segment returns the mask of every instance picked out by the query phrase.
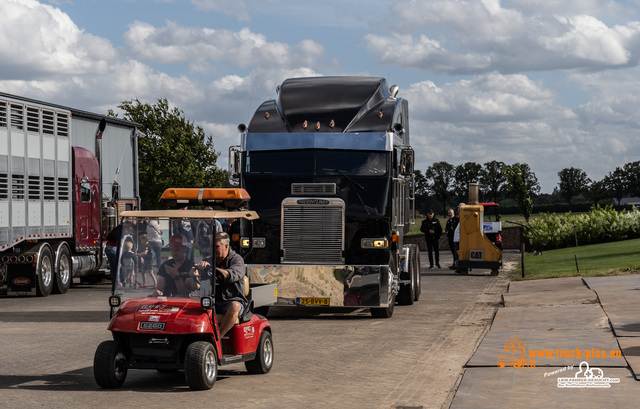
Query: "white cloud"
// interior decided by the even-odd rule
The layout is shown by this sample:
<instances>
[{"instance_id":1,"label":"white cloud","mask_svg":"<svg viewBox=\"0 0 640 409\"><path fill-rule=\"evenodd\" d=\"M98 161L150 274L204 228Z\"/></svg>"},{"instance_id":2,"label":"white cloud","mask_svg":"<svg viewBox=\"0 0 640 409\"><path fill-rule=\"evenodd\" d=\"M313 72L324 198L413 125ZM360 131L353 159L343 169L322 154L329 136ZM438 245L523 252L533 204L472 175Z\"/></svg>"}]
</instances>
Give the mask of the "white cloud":
<instances>
[{"instance_id":1,"label":"white cloud","mask_svg":"<svg viewBox=\"0 0 640 409\"><path fill-rule=\"evenodd\" d=\"M401 20L394 32L387 34L370 34L365 37L366 48L383 63L404 67L454 74L496 71L506 73L563 69L599 69L624 66L637 60L640 49L640 23L632 21L622 25L608 26L595 15L584 14L588 11L595 13L607 10L593 0L573 3L562 2L562 7L537 3L534 9L529 2L507 1L504 6L497 0L445 0L427 1L407 0L397 3L392 9Z\"/></svg>"},{"instance_id":2,"label":"white cloud","mask_svg":"<svg viewBox=\"0 0 640 409\"><path fill-rule=\"evenodd\" d=\"M90 72L98 74L105 71L109 62L118 55L109 41L86 33L78 28L68 16L59 9L33 0L5 0L0 3L0 13L3 17L0 26L0 64L3 78L20 79L26 80L36 77L42 78L48 75L64 75L85 74Z\"/></svg>"},{"instance_id":3,"label":"white cloud","mask_svg":"<svg viewBox=\"0 0 640 409\"><path fill-rule=\"evenodd\" d=\"M248 27L235 32L223 29L215 29L183 26L169 20L165 27L157 28L147 23L137 21L132 24L124 36L132 54L144 61L148 62L201 64L205 61L212 61L217 63L228 62L240 67L262 65L282 67L313 64L324 54L324 48L317 42L310 40L303 40L293 46L279 42L269 42L265 35L252 32Z\"/></svg>"}]
</instances>

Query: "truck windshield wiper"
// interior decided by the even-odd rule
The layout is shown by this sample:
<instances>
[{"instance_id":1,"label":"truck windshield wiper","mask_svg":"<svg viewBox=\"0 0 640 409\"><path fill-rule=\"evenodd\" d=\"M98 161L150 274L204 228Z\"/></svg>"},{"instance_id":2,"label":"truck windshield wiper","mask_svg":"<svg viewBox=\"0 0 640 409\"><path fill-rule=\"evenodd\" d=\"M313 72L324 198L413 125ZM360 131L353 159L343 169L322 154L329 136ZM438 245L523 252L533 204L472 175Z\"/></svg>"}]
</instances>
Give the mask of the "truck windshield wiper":
<instances>
[{"instance_id":1,"label":"truck windshield wiper","mask_svg":"<svg viewBox=\"0 0 640 409\"><path fill-rule=\"evenodd\" d=\"M365 190L365 187L356 181L348 175L347 175L346 171L338 169L328 169L326 168L321 170L329 172L335 172L340 174L361 190Z\"/></svg>"}]
</instances>

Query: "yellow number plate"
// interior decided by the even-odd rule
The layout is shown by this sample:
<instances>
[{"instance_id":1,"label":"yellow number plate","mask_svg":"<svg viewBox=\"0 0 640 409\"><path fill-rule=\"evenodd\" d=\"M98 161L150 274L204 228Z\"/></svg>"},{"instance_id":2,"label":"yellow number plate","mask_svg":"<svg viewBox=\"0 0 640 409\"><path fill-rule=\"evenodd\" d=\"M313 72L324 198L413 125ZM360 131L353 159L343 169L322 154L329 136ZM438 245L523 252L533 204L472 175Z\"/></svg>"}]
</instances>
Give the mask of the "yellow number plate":
<instances>
[{"instance_id":1,"label":"yellow number plate","mask_svg":"<svg viewBox=\"0 0 640 409\"><path fill-rule=\"evenodd\" d=\"M329 306L330 304L330 298L297 298L297 305L310 305Z\"/></svg>"}]
</instances>

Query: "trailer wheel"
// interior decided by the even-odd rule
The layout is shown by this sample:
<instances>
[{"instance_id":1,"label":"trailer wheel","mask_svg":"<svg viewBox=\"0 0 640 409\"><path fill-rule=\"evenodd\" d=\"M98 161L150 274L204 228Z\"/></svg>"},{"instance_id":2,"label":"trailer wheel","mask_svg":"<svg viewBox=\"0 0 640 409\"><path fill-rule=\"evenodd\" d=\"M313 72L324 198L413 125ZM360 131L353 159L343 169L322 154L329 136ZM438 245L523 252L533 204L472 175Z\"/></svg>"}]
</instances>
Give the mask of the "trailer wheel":
<instances>
[{"instance_id":1,"label":"trailer wheel","mask_svg":"<svg viewBox=\"0 0 640 409\"><path fill-rule=\"evenodd\" d=\"M266 374L271 370L273 362L274 352L271 333L267 330L263 330L257 348L255 360L245 362L245 366L248 372L254 374Z\"/></svg>"},{"instance_id":2,"label":"trailer wheel","mask_svg":"<svg viewBox=\"0 0 640 409\"><path fill-rule=\"evenodd\" d=\"M72 278L72 264L70 252L67 246L63 244L58 248L56 260L55 277L53 292L61 294L66 293L70 287Z\"/></svg>"},{"instance_id":3,"label":"trailer wheel","mask_svg":"<svg viewBox=\"0 0 640 409\"><path fill-rule=\"evenodd\" d=\"M190 344L186 351L184 368L186 381L190 388L194 390L204 390L211 389L215 382L217 375L217 358L215 349L211 343L204 341L197 341Z\"/></svg>"},{"instance_id":4,"label":"trailer wheel","mask_svg":"<svg viewBox=\"0 0 640 409\"><path fill-rule=\"evenodd\" d=\"M43 297L47 296L51 293L53 286L53 281L54 277L52 253L48 245L43 245L40 249L38 257L36 269L37 290L37 295Z\"/></svg>"},{"instance_id":5,"label":"trailer wheel","mask_svg":"<svg viewBox=\"0 0 640 409\"><path fill-rule=\"evenodd\" d=\"M126 378L128 367L127 359L120 344L112 339L99 344L94 357L94 378L99 387L109 389L119 388L124 382Z\"/></svg>"},{"instance_id":6,"label":"trailer wheel","mask_svg":"<svg viewBox=\"0 0 640 409\"><path fill-rule=\"evenodd\" d=\"M416 283L414 297L414 301L418 301L421 294L421 273L420 254L417 245L414 245L415 256L414 257L415 269L414 269L416 276Z\"/></svg>"}]
</instances>

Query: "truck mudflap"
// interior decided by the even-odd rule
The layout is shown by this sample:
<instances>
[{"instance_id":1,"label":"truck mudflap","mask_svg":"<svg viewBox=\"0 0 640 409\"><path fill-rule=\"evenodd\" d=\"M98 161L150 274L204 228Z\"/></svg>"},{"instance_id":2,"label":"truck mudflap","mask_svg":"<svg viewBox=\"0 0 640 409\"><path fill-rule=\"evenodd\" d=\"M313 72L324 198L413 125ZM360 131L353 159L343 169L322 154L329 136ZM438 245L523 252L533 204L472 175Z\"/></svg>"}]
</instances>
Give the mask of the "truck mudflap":
<instances>
[{"instance_id":1,"label":"truck mudflap","mask_svg":"<svg viewBox=\"0 0 640 409\"><path fill-rule=\"evenodd\" d=\"M388 307L393 283L398 281L391 279L388 266L374 265L295 265L284 264L280 265L247 265L250 281L252 286L258 283L277 283L277 300L274 306L319 306L342 307Z\"/></svg>"},{"instance_id":2,"label":"truck mudflap","mask_svg":"<svg viewBox=\"0 0 640 409\"><path fill-rule=\"evenodd\" d=\"M36 295L36 288L37 284L36 269L31 263L23 263L19 264L8 264L6 273L7 277L6 284L7 282L7 295L14 296L25 296L29 295L31 296Z\"/></svg>"}]
</instances>

